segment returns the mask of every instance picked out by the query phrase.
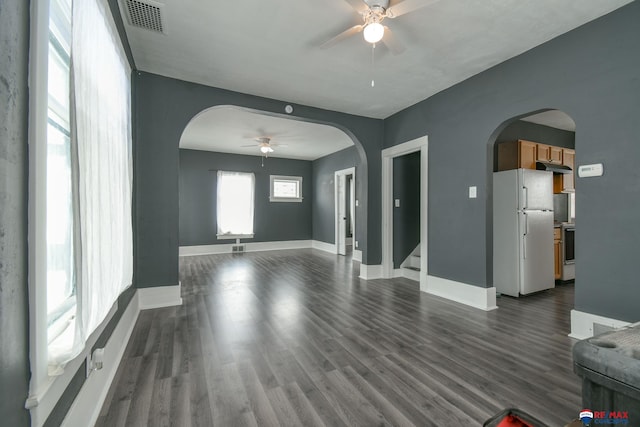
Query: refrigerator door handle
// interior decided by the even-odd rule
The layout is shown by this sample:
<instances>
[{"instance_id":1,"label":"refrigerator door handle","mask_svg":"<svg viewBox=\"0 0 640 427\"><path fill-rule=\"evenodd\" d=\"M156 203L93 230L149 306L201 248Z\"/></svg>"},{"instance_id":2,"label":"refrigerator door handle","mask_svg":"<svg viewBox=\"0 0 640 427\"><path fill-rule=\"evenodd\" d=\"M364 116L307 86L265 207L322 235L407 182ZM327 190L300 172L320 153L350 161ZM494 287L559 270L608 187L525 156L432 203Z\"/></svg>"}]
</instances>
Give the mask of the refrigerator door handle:
<instances>
[{"instance_id":1,"label":"refrigerator door handle","mask_svg":"<svg viewBox=\"0 0 640 427\"><path fill-rule=\"evenodd\" d=\"M526 250L526 245L527 247L526 240L528 232L528 223L527 214L523 212L524 224L524 231L522 240L523 244L523 259L527 259Z\"/></svg>"},{"instance_id":2,"label":"refrigerator door handle","mask_svg":"<svg viewBox=\"0 0 640 427\"><path fill-rule=\"evenodd\" d=\"M523 209L527 209L528 207L528 188L525 186L523 186L522 189L522 199Z\"/></svg>"}]
</instances>

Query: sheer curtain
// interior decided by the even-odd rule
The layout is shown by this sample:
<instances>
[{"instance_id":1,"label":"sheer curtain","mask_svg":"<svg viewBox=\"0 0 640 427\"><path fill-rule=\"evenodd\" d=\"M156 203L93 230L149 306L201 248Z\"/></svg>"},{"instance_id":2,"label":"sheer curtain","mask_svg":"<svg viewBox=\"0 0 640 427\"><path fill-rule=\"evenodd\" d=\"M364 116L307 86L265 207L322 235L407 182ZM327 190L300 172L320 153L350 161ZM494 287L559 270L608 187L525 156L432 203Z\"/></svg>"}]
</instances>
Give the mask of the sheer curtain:
<instances>
[{"instance_id":1,"label":"sheer curtain","mask_svg":"<svg viewBox=\"0 0 640 427\"><path fill-rule=\"evenodd\" d=\"M236 172L218 171L217 176L217 232L218 238L253 237L254 207L254 197L255 177L253 173L244 173Z\"/></svg>"},{"instance_id":2,"label":"sheer curtain","mask_svg":"<svg viewBox=\"0 0 640 427\"><path fill-rule=\"evenodd\" d=\"M73 345L69 349L49 348L50 372L54 374L82 351L88 338L106 317L121 292L131 284L133 267L132 218L132 190L130 68L123 50L108 7L105 0L75 0L72 7L72 41L71 52L72 74L72 161L74 196L74 242L76 289L76 312Z\"/></svg>"}]
</instances>

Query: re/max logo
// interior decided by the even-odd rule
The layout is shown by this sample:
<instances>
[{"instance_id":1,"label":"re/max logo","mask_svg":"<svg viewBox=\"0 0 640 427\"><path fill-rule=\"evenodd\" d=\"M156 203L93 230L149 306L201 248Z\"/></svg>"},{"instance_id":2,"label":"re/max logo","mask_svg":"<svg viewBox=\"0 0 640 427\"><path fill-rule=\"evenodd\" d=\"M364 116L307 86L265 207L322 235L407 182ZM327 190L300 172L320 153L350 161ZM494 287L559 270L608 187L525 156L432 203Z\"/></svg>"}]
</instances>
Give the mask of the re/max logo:
<instances>
[{"instance_id":1,"label":"re/max logo","mask_svg":"<svg viewBox=\"0 0 640 427\"><path fill-rule=\"evenodd\" d=\"M596 419L608 418L613 419L627 419L629 418L628 413L627 411L594 411L593 414L593 418Z\"/></svg>"},{"instance_id":2,"label":"re/max logo","mask_svg":"<svg viewBox=\"0 0 640 427\"><path fill-rule=\"evenodd\" d=\"M592 422L593 425L629 425L629 416L627 411L593 411L593 415ZM591 425L590 424L587 419L582 421L587 425Z\"/></svg>"}]
</instances>

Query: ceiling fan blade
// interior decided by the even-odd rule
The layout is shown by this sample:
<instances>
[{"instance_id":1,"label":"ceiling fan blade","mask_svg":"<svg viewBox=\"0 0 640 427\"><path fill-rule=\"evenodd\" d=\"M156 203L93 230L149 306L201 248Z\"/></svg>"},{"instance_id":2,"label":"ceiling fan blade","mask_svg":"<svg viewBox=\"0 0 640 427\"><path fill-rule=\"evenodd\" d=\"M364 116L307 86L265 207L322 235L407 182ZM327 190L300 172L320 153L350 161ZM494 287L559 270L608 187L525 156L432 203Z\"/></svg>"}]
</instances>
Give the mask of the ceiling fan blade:
<instances>
[{"instance_id":1,"label":"ceiling fan blade","mask_svg":"<svg viewBox=\"0 0 640 427\"><path fill-rule=\"evenodd\" d=\"M331 47L343 40L358 33L362 32L364 25L357 25L350 28L327 41L320 45L320 49L326 49Z\"/></svg>"},{"instance_id":2,"label":"ceiling fan blade","mask_svg":"<svg viewBox=\"0 0 640 427\"><path fill-rule=\"evenodd\" d=\"M395 4L386 10L386 17L390 18L394 18L414 11L427 6L440 0L405 0Z\"/></svg>"},{"instance_id":3,"label":"ceiling fan blade","mask_svg":"<svg viewBox=\"0 0 640 427\"><path fill-rule=\"evenodd\" d=\"M255 144L252 144L248 145L244 145L240 146L241 148L248 147L257 147L260 145Z\"/></svg>"},{"instance_id":4,"label":"ceiling fan blade","mask_svg":"<svg viewBox=\"0 0 640 427\"><path fill-rule=\"evenodd\" d=\"M268 144L272 147L285 147L289 146L286 144L272 143Z\"/></svg>"},{"instance_id":5,"label":"ceiling fan blade","mask_svg":"<svg viewBox=\"0 0 640 427\"><path fill-rule=\"evenodd\" d=\"M350 4L352 8L356 10L359 13L363 13L369 8L363 0L345 0L346 2Z\"/></svg>"},{"instance_id":6,"label":"ceiling fan blade","mask_svg":"<svg viewBox=\"0 0 640 427\"><path fill-rule=\"evenodd\" d=\"M405 47L394 34L386 25L384 35L382 41L391 51L395 55L399 55L405 51Z\"/></svg>"}]
</instances>

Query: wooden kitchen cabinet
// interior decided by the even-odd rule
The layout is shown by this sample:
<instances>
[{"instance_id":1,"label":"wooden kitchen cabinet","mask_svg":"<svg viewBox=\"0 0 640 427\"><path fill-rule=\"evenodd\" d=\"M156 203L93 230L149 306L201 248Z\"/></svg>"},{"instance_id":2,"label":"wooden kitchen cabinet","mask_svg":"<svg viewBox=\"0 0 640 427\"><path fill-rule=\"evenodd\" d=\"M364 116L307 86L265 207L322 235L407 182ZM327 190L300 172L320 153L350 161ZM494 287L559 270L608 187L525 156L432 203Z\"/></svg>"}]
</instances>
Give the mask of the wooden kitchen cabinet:
<instances>
[{"instance_id":1,"label":"wooden kitchen cabinet","mask_svg":"<svg viewBox=\"0 0 640 427\"><path fill-rule=\"evenodd\" d=\"M575 150L569 149L563 149L563 162L562 164L571 168L573 172L568 174L563 175L563 191L568 192L575 191Z\"/></svg>"},{"instance_id":2,"label":"wooden kitchen cabinet","mask_svg":"<svg viewBox=\"0 0 640 427\"><path fill-rule=\"evenodd\" d=\"M555 280L560 280L562 276L562 244L561 237L562 233L560 227L555 227L554 230L554 276Z\"/></svg>"},{"instance_id":3,"label":"wooden kitchen cabinet","mask_svg":"<svg viewBox=\"0 0 640 427\"><path fill-rule=\"evenodd\" d=\"M537 143L537 160L543 162L561 165L562 164L563 158L563 149L560 147L552 146L544 144Z\"/></svg>"},{"instance_id":4,"label":"wooden kitchen cabinet","mask_svg":"<svg viewBox=\"0 0 640 427\"><path fill-rule=\"evenodd\" d=\"M551 163L558 164L562 164L563 162L563 149L559 147L554 146L550 146L550 153L549 162Z\"/></svg>"},{"instance_id":5,"label":"wooden kitchen cabinet","mask_svg":"<svg viewBox=\"0 0 640 427\"><path fill-rule=\"evenodd\" d=\"M566 193L575 191L575 150L566 148L562 150L562 157L563 161L562 164L571 168L573 172L559 175L554 175L554 193Z\"/></svg>"},{"instance_id":6,"label":"wooden kitchen cabinet","mask_svg":"<svg viewBox=\"0 0 640 427\"><path fill-rule=\"evenodd\" d=\"M497 170L500 171L520 168L531 169L536 169L537 149L537 143L524 140L519 140L515 141L503 142L498 145L498 165Z\"/></svg>"},{"instance_id":7,"label":"wooden kitchen cabinet","mask_svg":"<svg viewBox=\"0 0 640 427\"><path fill-rule=\"evenodd\" d=\"M537 161L546 162L550 162L551 152L551 146L544 144L538 143L536 145L537 147L536 151L537 155L536 159Z\"/></svg>"}]
</instances>

